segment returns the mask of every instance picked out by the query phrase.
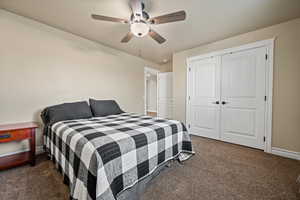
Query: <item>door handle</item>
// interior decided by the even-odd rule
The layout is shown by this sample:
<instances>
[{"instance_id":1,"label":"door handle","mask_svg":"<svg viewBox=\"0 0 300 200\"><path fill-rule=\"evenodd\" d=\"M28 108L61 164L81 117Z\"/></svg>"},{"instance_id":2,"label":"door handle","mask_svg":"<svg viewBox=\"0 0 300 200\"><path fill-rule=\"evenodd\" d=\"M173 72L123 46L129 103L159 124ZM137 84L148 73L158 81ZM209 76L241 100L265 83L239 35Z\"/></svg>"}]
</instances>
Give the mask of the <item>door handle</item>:
<instances>
[{"instance_id":1,"label":"door handle","mask_svg":"<svg viewBox=\"0 0 300 200\"><path fill-rule=\"evenodd\" d=\"M215 101L217 102L211 102L214 104L219 104L219 101Z\"/></svg>"},{"instance_id":2,"label":"door handle","mask_svg":"<svg viewBox=\"0 0 300 200\"><path fill-rule=\"evenodd\" d=\"M224 105L228 103L229 102L222 101L222 105Z\"/></svg>"}]
</instances>

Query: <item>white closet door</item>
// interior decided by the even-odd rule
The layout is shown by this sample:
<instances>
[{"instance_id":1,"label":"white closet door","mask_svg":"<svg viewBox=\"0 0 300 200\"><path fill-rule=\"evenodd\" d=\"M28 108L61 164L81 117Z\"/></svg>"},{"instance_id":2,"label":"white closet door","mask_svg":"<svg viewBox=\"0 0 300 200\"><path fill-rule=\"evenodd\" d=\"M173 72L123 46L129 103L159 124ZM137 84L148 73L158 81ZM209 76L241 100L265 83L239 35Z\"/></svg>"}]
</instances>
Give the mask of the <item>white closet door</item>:
<instances>
[{"instance_id":1,"label":"white closet door","mask_svg":"<svg viewBox=\"0 0 300 200\"><path fill-rule=\"evenodd\" d=\"M218 104L220 100L220 75L219 58L209 58L207 59L197 60L192 62L189 66L190 66L189 77L189 106L189 129L191 133L197 135L217 139L219 139L220 108L220 104Z\"/></svg>"},{"instance_id":2,"label":"white closet door","mask_svg":"<svg viewBox=\"0 0 300 200\"><path fill-rule=\"evenodd\" d=\"M158 86L159 90L158 95L158 116L163 118L172 119L173 111L173 77L171 72L167 73L159 73L158 78Z\"/></svg>"},{"instance_id":3,"label":"white closet door","mask_svg":"<svg viewBox=\"0 0 300 200\"><path fill-rule=\"evenodd\" d=\"M241 52L225 55L221 57L221 97L221 140L229 142L244 145L256 148L263 149L264 147L265 111L265 96L266 86L265 82L266 72L266 61L265 57L266 53L266 48L258 48Z\"/></svg>"}]
</instances>

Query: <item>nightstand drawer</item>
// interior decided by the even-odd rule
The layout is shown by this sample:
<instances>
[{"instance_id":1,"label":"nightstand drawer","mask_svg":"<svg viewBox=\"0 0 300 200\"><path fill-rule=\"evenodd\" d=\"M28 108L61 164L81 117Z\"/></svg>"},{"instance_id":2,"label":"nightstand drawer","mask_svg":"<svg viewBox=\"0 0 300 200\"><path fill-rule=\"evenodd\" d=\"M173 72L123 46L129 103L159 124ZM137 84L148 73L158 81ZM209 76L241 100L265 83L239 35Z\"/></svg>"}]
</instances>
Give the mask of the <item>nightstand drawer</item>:
<instances>
[{"instance_id":1,"label":"nightstand drawer","mask_svg":"<svg viewBox=\"0 0 300 200\"><path fill-rule=\"evenodd\" d=\"M24 129L20 130L6 131L4 131L0 132L0 143L3 143L8 142L21 140L26 139L31 137L31 129Z\"/></svg>"}]
</instances>

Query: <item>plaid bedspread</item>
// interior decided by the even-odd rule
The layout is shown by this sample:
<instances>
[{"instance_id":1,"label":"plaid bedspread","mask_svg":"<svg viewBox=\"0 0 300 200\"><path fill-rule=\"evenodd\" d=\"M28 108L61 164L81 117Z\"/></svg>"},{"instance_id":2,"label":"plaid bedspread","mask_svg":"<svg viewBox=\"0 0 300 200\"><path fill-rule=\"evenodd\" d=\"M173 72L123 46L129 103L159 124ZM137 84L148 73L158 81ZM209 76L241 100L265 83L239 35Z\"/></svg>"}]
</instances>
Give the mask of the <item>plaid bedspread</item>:
<instances>
[{"instance_id":1,"label":"plaid bedspread","mask_svg":"<svg viewBox=\"0 0 300 200\"><path fill-rule=\"evenodd\" d=\"M112 115L105 117L87 119L63 121L53 124L50 129L44 137L46 147L59 169L68 179L70 187L71 198L81 200L91 199L104 200L115 200L119 193L134 185L140 180L149 175L159 166L165 162L172 159L177 158L181 161L185 160L193 154L190 137L184 125L178 121L155 118L129 113L124 113L119 115Z\"/></svg>"}]
</instances>

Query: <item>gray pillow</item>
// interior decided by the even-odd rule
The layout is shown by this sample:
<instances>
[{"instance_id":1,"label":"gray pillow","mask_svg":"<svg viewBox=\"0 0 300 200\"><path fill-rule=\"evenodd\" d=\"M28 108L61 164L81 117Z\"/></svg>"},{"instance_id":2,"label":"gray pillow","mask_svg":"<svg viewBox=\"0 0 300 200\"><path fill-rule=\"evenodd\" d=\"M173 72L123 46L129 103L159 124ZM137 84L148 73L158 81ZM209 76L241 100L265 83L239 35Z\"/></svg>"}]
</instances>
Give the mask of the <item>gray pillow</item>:
<instances>
[{"instance_id":1,"label":"gray pillow","mask_svg":"<svg viewBox=\"0 0 300 200\"><path fill-rule=\"evenodd\" d=\"M111 100L99 100L89 99L90 106L94 117L101 117L111 115L115 115L120 114L125 112L121 110L119 106L116 102L117 101Z\"/></svg>"},{"instance_id":2,"label":"gray pillow","mask_svg":"<svg viewBox=\"0 0 300 200\"><path fill-rule=\"evenodd\" d=\"M67 103L66 103L49 107L45 109L44 110L41 115L42 118L45 125L51 125L57 122L62 121L68 120L83 119L92 118L93 116L90 108L87 102L85 101L81 101L83 102Z\"/></svg>"}]
</instances>

